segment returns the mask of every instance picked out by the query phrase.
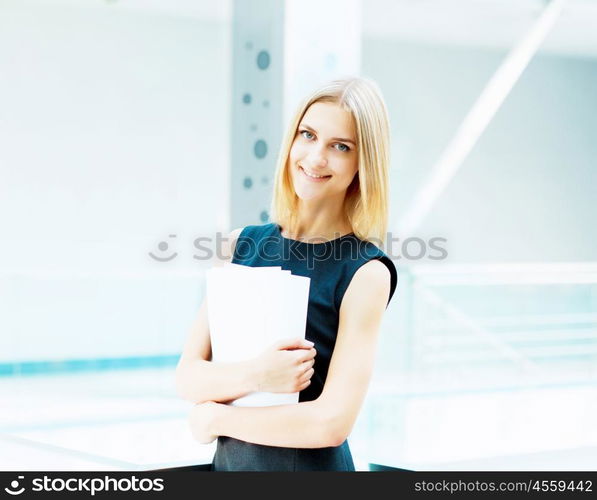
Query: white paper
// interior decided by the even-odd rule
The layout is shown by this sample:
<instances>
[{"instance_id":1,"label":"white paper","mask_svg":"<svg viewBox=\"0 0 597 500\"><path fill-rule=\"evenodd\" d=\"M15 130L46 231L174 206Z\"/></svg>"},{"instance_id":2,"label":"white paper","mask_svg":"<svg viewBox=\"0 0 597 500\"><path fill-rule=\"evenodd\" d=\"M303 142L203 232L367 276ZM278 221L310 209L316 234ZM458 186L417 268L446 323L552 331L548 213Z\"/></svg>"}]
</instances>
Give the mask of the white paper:
<instances>
[{"instance_id":1,"label":"white paper","mask_svg":"<svg viewBox=\"0 0 597 500\"><path fill-rule=\"evenodd\" d=\"M206 284L208 313L213 362L238 362L256 357L275 342L282 339L305 337L310 278L294 275L280 267L252 267L229 263L223 266L210 269L206 272ZM298 393L270 393L260 392L250 394L231 403L236 406L265 406L298 403Z\"/></svg>"}]
</instances>

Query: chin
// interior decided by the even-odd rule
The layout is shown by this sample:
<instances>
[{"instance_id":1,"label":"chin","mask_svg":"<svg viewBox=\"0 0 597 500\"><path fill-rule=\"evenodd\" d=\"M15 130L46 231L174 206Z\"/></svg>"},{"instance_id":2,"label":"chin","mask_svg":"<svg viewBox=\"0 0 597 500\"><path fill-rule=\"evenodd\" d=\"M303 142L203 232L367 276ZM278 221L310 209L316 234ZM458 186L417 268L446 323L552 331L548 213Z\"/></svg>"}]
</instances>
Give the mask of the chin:
<instances>
[{"instance_id":1,"label":"chin","mask_svg":"<svg viewBox=\"0 0 597 500\"><path fill-rule=\"evenodd\" d=\"M295 188L295 193L298 198L303 201L310 201L318 199L324 199L328 196L327 195L319 193L306 192L306 191L301 189L297 190Z\"/></svg>"}]
</instances>

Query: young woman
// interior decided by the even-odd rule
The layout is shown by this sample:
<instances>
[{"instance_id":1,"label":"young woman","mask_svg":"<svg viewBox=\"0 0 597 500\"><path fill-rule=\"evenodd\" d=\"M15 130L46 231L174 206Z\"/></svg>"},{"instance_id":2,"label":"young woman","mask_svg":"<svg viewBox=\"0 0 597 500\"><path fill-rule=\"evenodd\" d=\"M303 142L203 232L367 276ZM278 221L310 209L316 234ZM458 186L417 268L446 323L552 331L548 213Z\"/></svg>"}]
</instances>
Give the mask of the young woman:
<instances>
[{"instance_id":1,"label":"young woman","mask_svg":"<svg viewBox=\"0 0 597 500\"><path fill-rule=\"evenodd\" d=\"M389 126L386 108L377 84L365 78L352 78L332 82L318 89L301 103L285 137L279 154L271 209L273 223L236 229L230 235L227 253L234 263L251 266L278 266L311 279L305 339L293 339L273 345L258 357L241 363L212 363L206 304L202 306L177 368L177 383L181 396L196 403L189 419L193 435L201 444L218 440L212 467L214 471L267 470L355 470L347 440L362 405L372 372L379 329L383 314L396 288L397 276L393 263L375 242L384 242L387 222L389 150ZM254 391L277 392L299 392L299 404L264 407L237 407L224 404Z\"/></svg>"}]
</instances>

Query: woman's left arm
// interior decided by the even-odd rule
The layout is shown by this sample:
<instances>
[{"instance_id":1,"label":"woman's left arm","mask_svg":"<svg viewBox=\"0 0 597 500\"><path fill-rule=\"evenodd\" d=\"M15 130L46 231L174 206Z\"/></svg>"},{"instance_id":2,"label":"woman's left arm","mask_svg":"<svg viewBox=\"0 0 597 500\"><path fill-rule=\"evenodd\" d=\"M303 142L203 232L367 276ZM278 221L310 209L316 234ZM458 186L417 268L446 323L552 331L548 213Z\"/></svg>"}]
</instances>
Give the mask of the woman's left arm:
<instances>
[{"instance_id":1,"label":"woman's left arm","mask_svg":"<svg viewBox=\"0 0 597 500\"><path fill-rule=\"evenodd\" d=\"M261 445L303 448L314 448L338 446L348 437L356 420L366 394L373 368L380 325L388 301L390 290L390 271L380 260L371 260L358 269L345 292L340 309L338 333L324 388L320 397L313 401L266 407L237 407L211 402L195 405L190 415L190 425L195 439L203 443L210 443L218 436L226 436Z\"/></svg>"}]
</instances>

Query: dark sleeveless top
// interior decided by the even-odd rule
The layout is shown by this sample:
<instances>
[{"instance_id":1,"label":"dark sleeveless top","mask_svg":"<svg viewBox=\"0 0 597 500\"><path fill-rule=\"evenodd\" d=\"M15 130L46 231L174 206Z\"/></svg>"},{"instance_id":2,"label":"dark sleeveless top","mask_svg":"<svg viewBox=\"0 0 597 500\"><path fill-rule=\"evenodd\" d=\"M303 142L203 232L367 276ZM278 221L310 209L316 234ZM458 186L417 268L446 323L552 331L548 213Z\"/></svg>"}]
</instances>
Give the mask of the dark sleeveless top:
<instances>
[{"instance_id":1,"label":"dark sleeveless top","mask_svg":"<svg viewBox=\"0 0 597 500\"><path fill-rule=\"evenodd\" d=\"M279 266L295 275L310 277L309 297L305 338L313 342L317 352L310 385L299 394L299 402L316 400L322 393L334 347L339 323L339 312L343 297L356 271L364 264L373 259L378 259L388 267L392 279L388 305L397 286L397 273L394 264L384 252L371 242L361 240L351 233L323 243L308 243L282 237L279 224L272 224L246 226L237 239L232 262L252 267ZM355 471L347 439L339 447L315 448L287 448L254 444L220 435L212 465L212 471L259 471L330 470Z\"/></svg>"}]
</instances>

